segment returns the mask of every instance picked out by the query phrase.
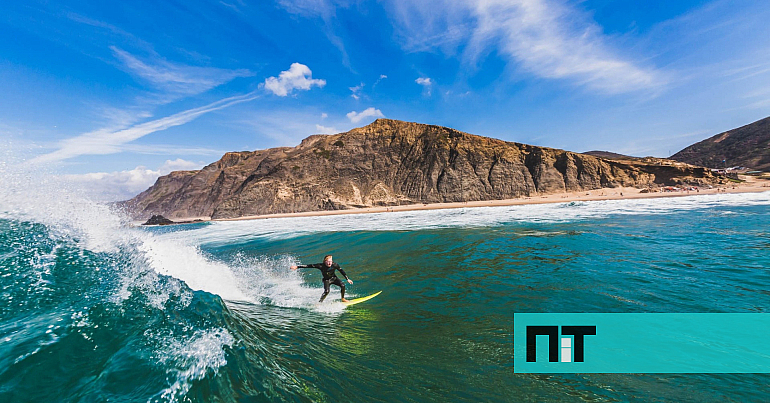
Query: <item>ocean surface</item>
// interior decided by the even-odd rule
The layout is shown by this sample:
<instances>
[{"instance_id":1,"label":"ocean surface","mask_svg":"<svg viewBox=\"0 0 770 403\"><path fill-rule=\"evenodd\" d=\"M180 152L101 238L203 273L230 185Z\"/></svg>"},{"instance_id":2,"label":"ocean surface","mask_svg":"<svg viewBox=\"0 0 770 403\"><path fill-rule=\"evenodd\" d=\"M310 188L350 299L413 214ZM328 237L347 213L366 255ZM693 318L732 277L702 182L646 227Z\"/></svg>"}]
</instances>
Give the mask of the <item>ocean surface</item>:
<instances>
[{"instance_id":1,"label":"ocean surface","mask_svg":"<svg viewBox=\"0 0 770 403\"><path fill-rule=\"evenodd\" d=\"M208 223L149 228L128 227L126 218L63 188L27 189L23 177L7 176L0 198L0 401L5 402L510 402L529 401L585 402L665 401L726 402L766 401L770 374L587 374L539 375L512 373L512 314L516 312L767 312L770 307L770 193L717 195L659 199L562 203L558 204ZM324 305L315 305L323 290L317 270L289 271L289 265L320 262L325 254L332 254L356 284L348 286L348 295L361 296L384 290L376 299L345 309L335 286Z\"/></svg>"}]
</instances>

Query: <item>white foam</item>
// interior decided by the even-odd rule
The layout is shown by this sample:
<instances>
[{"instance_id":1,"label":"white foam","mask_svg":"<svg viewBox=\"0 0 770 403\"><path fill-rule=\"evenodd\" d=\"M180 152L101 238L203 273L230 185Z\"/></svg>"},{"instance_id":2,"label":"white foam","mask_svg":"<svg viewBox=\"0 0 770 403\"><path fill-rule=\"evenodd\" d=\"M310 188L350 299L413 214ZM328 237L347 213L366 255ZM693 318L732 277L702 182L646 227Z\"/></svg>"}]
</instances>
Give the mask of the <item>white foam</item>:
<instances>
[{"instance_id":1,"label":"white foam","mask_svg":"<svg viewBox=\"0 0 770 403\"><path fill-rule=\"evenodd\" d=\"M234 275L238 280L244 293L248 295L243 301L258 304L265 304L284 307L301 308L327 312L340 312L346 307L342 304L334 302L334 295L330 294L325 303L321 304L317 302L323 291L322 287L307 285L300 271L294 271L289 269L291 265L299 264L294 257L286 255L275 256L271 257L265 256L252 257L239 254L233 261L229 263ZM335 288L332 292L338 292Z\"/></svg>"},{"instance_id":2,"label":"white foam","mask_svg":"<svg viewBox=\"0 0 770 403\"><path fill-rule=\"evenodd\" d=\"M655 198L561 203L449 209L307 217L276 218L236 221L217 221L196 230L166 234L170 238L183 238L196 244L214 247L260 239L285 239L322 232L372 231L401 231L448 228L488 227L511 223L548 223L567 222L621 215L667 214L683 211L729 206L733 207L757 205L770 205L770 192L688 196L672 198Z\"/></svg>"},{"instance_id":3,"label":"white foam","mask_svg":"<svg viewBox=\"0 0 770 403\"><path fill-rule=\"evenodd\" d=\"M196 247L180 242L168 239L162 239L147 233L141 234L142 242L137 248L146 256L151 267L158 273L171 276L184 281L192 290L201 290L216 294L226 299L233 300L244 300L248 297L242 292L238 281L233 275L229 267L222 263L206 258Z\"/></svg>"},{"instance_id":4,"label":"white foam","mask_svg":"<svg viewBox=\"0 0 770 403\"><path fill-rule=\"evenodd\" d=\"M193 381L202 379L210 372L216 373L218 369L227 363L224 350L224 346L232 346L234 339L228 331L223 329L197 330L190 338L182 338L162 337L163 346L155 351L159 352L158 360L166 366L172 367L168 371L174 380L169 387L165 389L158 394L163 401L174 402L179 397L184 396L189 390Z\"/></svg>"}]
</instances>

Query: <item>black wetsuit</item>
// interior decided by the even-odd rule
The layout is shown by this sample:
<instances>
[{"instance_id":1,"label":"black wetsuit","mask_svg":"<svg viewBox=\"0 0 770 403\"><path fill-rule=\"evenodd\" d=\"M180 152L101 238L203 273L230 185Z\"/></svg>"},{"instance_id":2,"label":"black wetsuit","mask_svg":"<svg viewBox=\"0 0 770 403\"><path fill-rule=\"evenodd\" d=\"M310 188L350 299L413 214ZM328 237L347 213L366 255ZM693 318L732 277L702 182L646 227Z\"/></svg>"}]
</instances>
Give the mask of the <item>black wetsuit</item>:
<instances>
[{"instance_id":1,"label":"black wetsuit","mask_svg":"<svg viewBox=\"0 0 770 403\"><path fill-rule=\"evenodd\" d=\"M343 269L336 263L332 263L332 265L328 266L324 263L317 263L319 264L303 265L298 265L297 268L315 268L321 271L323 278L324 292L318 302L323 302L330 291L330 285L335 284L341 288L341 298L344 298L345 292L345 284L335 275L335 270L338 270L348 281L348 277Z\"/></svg>"}]
</instances>

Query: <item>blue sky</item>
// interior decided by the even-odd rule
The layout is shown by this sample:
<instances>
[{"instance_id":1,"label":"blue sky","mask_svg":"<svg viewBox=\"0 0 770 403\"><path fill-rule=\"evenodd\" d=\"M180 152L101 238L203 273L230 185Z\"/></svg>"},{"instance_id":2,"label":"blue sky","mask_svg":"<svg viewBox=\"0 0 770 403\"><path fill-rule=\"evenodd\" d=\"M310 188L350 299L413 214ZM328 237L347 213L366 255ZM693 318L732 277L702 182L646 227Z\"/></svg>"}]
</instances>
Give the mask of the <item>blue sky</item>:
<instances>
[{"instance_id":1,"label":"blue sky","mask_svg":"<svg viewBox=\"0 0 770 403\"><path fill-rule=\"evenodd\" d=\"M455 0L393 1L316 0L210 1L53 2L31 0L0 5L0 133L5 143L28 155L28 163L49 166L106 199L130 197L153 183L157 176L175 169L195 169L218 159L223 152L295 145L310 134L342 132L382 117L447 126L475 134L574 151L605 150L640 156L667 156L692 143L770 115L770 15L770 7L763 1Z\"/></svg>"}]
</instances>

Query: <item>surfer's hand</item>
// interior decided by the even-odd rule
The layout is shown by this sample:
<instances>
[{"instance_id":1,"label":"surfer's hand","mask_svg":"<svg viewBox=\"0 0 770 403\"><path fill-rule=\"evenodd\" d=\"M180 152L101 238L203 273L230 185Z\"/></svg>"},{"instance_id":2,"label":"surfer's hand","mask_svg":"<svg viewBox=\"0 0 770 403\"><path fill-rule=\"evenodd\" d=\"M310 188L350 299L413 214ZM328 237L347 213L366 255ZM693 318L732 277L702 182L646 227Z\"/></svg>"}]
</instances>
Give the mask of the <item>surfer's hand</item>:
<instances>
[{"instance_id":1,"label":"surfer's hand","mask_svg":"<svg viewBox=\"0 0 770 403\"><path fill-rule=\"evenodd\" d=\"M353 284L353 281L349 279L347 280L349 284Z\"/></svg>"},{"instance_id":2,"label":"surfer's hand","mask_svg":"<svg viewBox=\"0 0 770 403\"><path fill-rule=\"evenodd\" d=\"M297 270L298 266L294 265L293 265L289 268L292 270Z\"/></svg>"}]
</instances>

